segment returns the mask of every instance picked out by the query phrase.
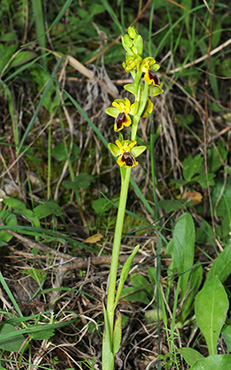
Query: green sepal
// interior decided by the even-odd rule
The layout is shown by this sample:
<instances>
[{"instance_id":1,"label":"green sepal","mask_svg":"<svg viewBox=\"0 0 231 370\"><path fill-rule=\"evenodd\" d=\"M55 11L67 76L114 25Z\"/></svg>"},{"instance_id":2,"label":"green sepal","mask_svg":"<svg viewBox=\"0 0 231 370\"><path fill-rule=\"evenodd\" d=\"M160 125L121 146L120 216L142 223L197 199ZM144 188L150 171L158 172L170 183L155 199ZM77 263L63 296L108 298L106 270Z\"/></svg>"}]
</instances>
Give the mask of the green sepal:
<instances>
[{"instance_id":1,"label":"green sepal","mask_svg":"<svg viewBox=\"0 0 231 370\"><path fill-rule=\"evenodd\" d=\"M106 109L105 110L106 114L107 114L115 118L117 117L120 112L120 110L118 108L110 107Z\"/></svg>"},{"instance_id":2,"label":"green sepal","mask_svg":"<svg viewBox=\"0 0 231 370\"><path fill-rule=\"evenodd\" d=\"M161 87L157 86L149 86L148 93L149 96L153 97L158 95L162 93L163 93L163 89Z\"/></svg>"},{"instance_id":3,"label":"green sepal","mask_svg":"<svg viewBox=\"0 0 231 370\"><path fill-rule=\"evenodd\" d=\"M134 84L127 84L123 86L124 89L133 94L135 94L135 89Z\"/></svg>"},{"instance_id":4,"label":"green sepal","mask_svg":"<svg viewBox=\"0 0 231 370\"><path fill-rule=\"evenodd\" d=\"M147 149L146 146L136 146L131 149L131 153L135 158L139 156L141 154Z\"/></svg>"},{"instance_id":5,"label":"green sepal","mask_svg":"<svg viewBox=\"0 0 231 370\"><path fill-rule=\"evenodd\" d=\"M114 157L118 157L121 153L119 147L112 143L110 143L109 142L108 147L110 151Z\"/></svg>"},{"instance_id":6,"label":"green sepal","mask_svg":"<svg viewBox=\"0 0 231 370\"><path fill-rule=\"evenodd\" d=\"M113 339L113 344L112 342L113 347L112 350L114 355L119 351L121 342L122 334L122 316L120 312L118 312L116 316L116 318L114 326Z\"/></svg>"},{"instance_id":7,"label":"green sepal","mask_svg":"<svg viewBox=\"0 0 231 370\"><path fill-rule=\"evenodd\" d=\"M151 66L150 68L155 72L156 72L160 69L160 65L156 63L152 65Z\"/></svg>"},{"instance_id":8,"label":"green sepal","mask_svg":"<svg viewBox=\"0 0 231 370\"><path fill-rule=\"evenodd\" d=\"M137 101L131 105L130 109L130 113L132 116L136 115L138 110L139 104Z\"/></svg>"},{"instance_id":9,"label":"green sepal","mask_svg":"<svg viewBox=\"0 0 231 370\"><path fill-rule=\"evenodd\" d=\"M125 34L123 37L123 41L129 49L133 46L133 41L132 40L128 34Z\"/></svg>"},{"instance_id":10,"label":"green sepal","mask_svg":"<svg viewBox=\"0 0 231 370\"><path fill-rule=\"evenodd\" d=\"M130 37L130 38L134 39L137 34L137 32L134 26L130 26L129 28L128 26L128 31L127 31Z\"/></svg>"}]
</instances>

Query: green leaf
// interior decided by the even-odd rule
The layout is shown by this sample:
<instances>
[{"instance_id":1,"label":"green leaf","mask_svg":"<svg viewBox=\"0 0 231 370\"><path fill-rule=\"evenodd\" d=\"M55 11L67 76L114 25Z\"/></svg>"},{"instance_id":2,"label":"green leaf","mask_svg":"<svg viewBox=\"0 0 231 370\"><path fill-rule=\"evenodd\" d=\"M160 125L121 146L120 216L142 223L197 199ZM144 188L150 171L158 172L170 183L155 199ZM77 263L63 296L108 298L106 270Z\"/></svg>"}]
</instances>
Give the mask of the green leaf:
<instances>
[{"instance_id":1,"label":"green leaf","mask_svg":"<svg viewBox=\"0 0 231 370\"><path fill-rule=\"evenodd\" d=\"M132 262L134 257L138 251L138 250L140 246L138 244L134 249L130 256L127 259L122 269L118 286L115 302L115 306L114 307L116 308L125 282L129 273Z\"/></svg>"},{"instance_id":2,"label":"green leaf","mask_svg":"<svg viewBox=\"0 0 231 370\"><path fill-rule=\"evenodd\" d=\"M45 203L38 205L40 206L35 207L33 212L35 217L39 219L41 219L47 217L51 215L60 216L63 214L61 207L55 201L51 200L47 201L43 202Z\"/></svg>"},{"instance_id":3,"label":"green leaf","mask_svg":"<svg viewBox=\"0 0 231 370\"><path fill-rule=\"evenodd\" d=\"M215 173L223 164L227 156L228 152L225 148L224 143L221 141L220 140L217 146L212 146L208 151L208 171L212 173Z\"/></svg>"},{"instance_id":4,"label":"green leaf","mask_svg":"<svg viewBox=\"0 0 231 370\"><path fill-rule=\"evenodd\" d=\"M127 296L123 299L126 301L131 302L141 302L147 305L148 304L150 303L150 300L147 295L147 292L144 290L135 291L138 289L133 286L134 287L127 287L122 289L122 291L121 296L125 295Z\"/></svg>"},{"instance_id":5,"label":"green leaf","mask_svg":"<svg viewBox=\"0 0 231 370\"><path fill-rule=\"evenodd\" d=\"M79 175L75 177L74 181L63 181L63 186L68 189L72 189L75 190L81 188L87 189L95 180L93 176L86 173L80 173Z\"/></svg>"},{"instance_id":6,"label":"green leaf","mask_svg":"<svg viewBox=\"0 0 231 370\"><path fill-rule=\"evenodd\" d=\"M223 325L226 319L227 313L229 307L229 303L226 292L223 286L216 276L204 284L203 288L197 295L195 302L195 313L197 322L199 327L205 338L208 348L210 356L216 354L217 342Z\"/></svg>"},{"instance_id":7,"label":"green leaf","mask_svg":"<svg viewBox=\"0 0 231 370\"><path fill-rule=\"evenodd\" d=\"M0 342L0 348L7 351L18 352L19 352L20 349L22 345L25 340L24 336L21 334L19 334L19 335L13 338L5 339L5 340ZM0 341L2 335L6 335L10 333L17 332L17 329L12 325L5 323L7 324L3 324L0 330Z\"/></svg>"},{"instance_id":8,"label":"green leaf","mask_svg":"<svg viewBox=\"0 0 231 370\"><path fill-rule=\"evenodd\" d=\"M17 220L16 216L8 211L3 211L5 210L1 211L0 212L0 216L2 219L5 225L17 225ZM0 233L0 241L3 242L8 242L11 240L13 236L4 230L1 230Z\"/></svg>"},{"instance_id":9,"label":"green leaf","mask_svg":"<svg viewBox=\"0 0 231 370\"><path fill-rule=\"evenodd\" d=\"M231 366L231 355L213 355L198 361L192 366L190 370L216 370L230 370Z\"/></svg>"},{"instance_id":10,"label":"green leaf","mask_svg":"<svg viewBox=\"0 0 231 370\"><path fill-rule=\"evenodd\" d=\"M231 352L231 326L229 325L224 325L224 326L221 333L222 333L223 338L227 347L227 351L230 352Z\"/></svg>"},{"instance_id":11,"label":"green leaf","mask_svg":"<svg viewBox=\"0 0 231 370\"><path fill-rule=\"evenodd\" d=\"M68 155L70 151L70 147L71 143L67 143L66 147L65 145L62 141L62 143L59 143L52 149L51 154L53 156L59 161L63 161L68 159ZM78 158L79 150L78 146L74 143L72 147L70 159L73 160L77 160Z\"/></svg>"},{"instance_id":12,"label":"green leaf","mask_svg":"<svg viewBox=\"0 0 231 370\"><path fill-rule=\"evenodd\" d=\"M204 359L203 355L202 355L197 351L191 348L185 347L181 348L179 348L178 351L182 356L187 363L191 366L192 366L199 360Z\"/></svg>"},{"instance_id":13,"label":"green leaf","mask_svg":"<svg viewBox=\"0 0 231 370\"><path fill-rule=\"evenodd\" d=\"M17 213L20 213L21 211L26 209L26 205L21 201L17 199L13 198L4 198L3 201L8 207L14 209L12 210L17 210L16 214Z\"/></svg>"},{"instance_id":14,"label":"green leaf","mask_svg":"<svg viewBox=\"0 0 231 370\"><path fill-rule=\"evenodd\" d=\"M198 182L201 186L206 188L207 186L207 181L206 174L204 173L201 174L196 176L192 178L192 181ZM215 174L213 173L209 173L208 176L208 181L210 186L214 186L215 185L215 181L214 180Z\"/></svg>"},{"instance_id":15,"label":"green leaf","mask_svg":"<svg viewBox=\"0 0 231 370\"><path fill-rule=\"evenodd\" d=\"M15 67L17 67L28 62L33 59L37 56L34 52L30 51L21 51L20 53L16 54L16 55L12 61L9 66L10 68Z\"/></svg>"},{"instance_id":16,"label":"green leaf","mask_svg":"<svg viewBox=\"0 0 231 370\"><path fill-rule=\"evenodd\" d=\"M214 188L213 188L211 196L212 196L212 203L214 211L216 208L216 212L217 216L222 217L227 216L228 209L229 210L231 210L231 178L228 178L226 182L223 182L225 181L220 179L216 180L216 183Z\"/></svg>"},{"instance_id":17,"label":"green leaf","mask_svg":"<svg viewBox=\"0 0 231 370\"><path fill-rule=\"evenodd\" d=\"M135 273L136 274L132 274L130 279L133 286L137 289L143 288L143 290L147 292L148 296L149 294L150 298L152 298L154 294L154 290L153 286L146 286L150 284L148 280L143 276L139 274Z\"/></svg>"},{"instance_id":18,"label":"green leaf","mask_svg":"<svg viewBox=\"0 0 231 370\"><path fill-rule=\"evenodd\" d=\"M120 312L117 312L115 321L113 337L113 354L115 355L119 350L121 342L122 334L122 314L121 316Z\"/></svg>"},{"instance_id":19,"label":"green leaf","mask_svg":"<svg viewBox=\"0 0 231 370\"><path fill-rule=\"evenodd\" d=\"M101 216L111 209L112 207L113 209L113 204L108 200L105 198L100 198L95 200L94 200L92 204L92 207L97 215L101 215Z\"/></svg>"},{"instance_id":20,"label":"green leaf","mask_svg":"<svg viewBox=\"0 0 231 370\"><path fill-rule=\"evenodd\" d=\"M195 174L199 172L203 162L203 159L201 155L199 154L193 158L192 157L191 155L186 158L182 163L183 167L183 175L185 179L185 180L190 181Z\"/></svg>"},{"instance_id":21,"label":"green leaf","mask_svg":"<svg viewBox=\"0 0 231 370\"><path fill-rule=\"evenodd\" d=\"M174 228L173 237L173 262L176 267L179 274L181 274L181 281L180 285L181 289L181 298L184 299L186 291L191 269L193 265L194 257L195 228L194 223L192 217L189 213L185 213L179 218Z\"/></svg>"},{"instance_id":22,"label":"green leaf","mask_svg":"<svg viewBox=\"0 0 231 370\"><path fill-rule=\"evenodd\" d=\"M51 338L55 333L54 329L49 329L39 332L37 332L30 334L30 338L34 340L47 340Z\"/></svg>"},{"instance_id":23,"label":"green leaf","mask_svg":"<svg viewBox=\"0 0 231 370\"><path fill-rule=\"evenodd\" d=\"M221 253L216 259L213 264L207 276L206 282L207 282L217 276L218 278L221 282L222 283L227 279L230 274L231 270L231 243L229 243L229 244Z\"/></svg>"}]
</instances>

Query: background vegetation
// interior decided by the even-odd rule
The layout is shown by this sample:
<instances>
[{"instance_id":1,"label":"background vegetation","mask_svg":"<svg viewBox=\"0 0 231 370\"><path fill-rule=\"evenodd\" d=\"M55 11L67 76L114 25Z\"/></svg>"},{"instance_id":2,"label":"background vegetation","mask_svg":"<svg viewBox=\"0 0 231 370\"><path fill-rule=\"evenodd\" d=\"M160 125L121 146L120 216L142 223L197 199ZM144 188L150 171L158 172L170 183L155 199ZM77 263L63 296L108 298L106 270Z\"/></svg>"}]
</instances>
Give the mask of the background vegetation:
<instances>
[{"instance_id":1,"label":"background vegetation","mask_svg":"<svg viewBox=\"0 0 231 370\"><path fill-rule=\"evenodd\" d=\"M201 369L195 360L207 361L203 368L228 369L230 364L231 338L231 319L229 310L231 261L231 179L230 148L231 108L230 92L231 58L231 10L227 2L188 0L177 2L170 0L137 1L115 0L50 1L2 0L0 7L1 22L0 29L0 162L1 196L0 225L1 282L0 369L100 369L103 326L102 301L105 297L119 190L119 170L107 148L107 142L113 140L113 119L104 114L111 101L121 96L122 86L130 81L121 64L124 59L124 52L119 39L128 26L135 24L145 41L145 56L152 55L161 66L159 77L165 92L156 98L154 116L143 119L139 132L139 144L148 146L139 166L132 171L133 180L130 188L121 256L121 266L136 244L141 246L119 304L123 319L123 340L116 364L116 369Z\"/></svg>"}]
</instances>

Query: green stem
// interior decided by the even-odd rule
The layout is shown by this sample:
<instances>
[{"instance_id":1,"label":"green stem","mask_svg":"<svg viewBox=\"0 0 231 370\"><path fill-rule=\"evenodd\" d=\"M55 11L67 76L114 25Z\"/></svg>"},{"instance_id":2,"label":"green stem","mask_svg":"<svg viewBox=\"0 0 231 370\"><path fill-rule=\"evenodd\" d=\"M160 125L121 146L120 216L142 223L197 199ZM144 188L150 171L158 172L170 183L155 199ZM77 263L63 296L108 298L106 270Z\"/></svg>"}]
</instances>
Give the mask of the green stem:
<instances>
[{"instance_id":1,"label":"green stem","mask_svg":"<svg viewBox=\"0 0 231 370\"><path fill-rule=\"evenodd\" d=\"M114 313L115 309L114 305L117 275L118 264L120 249L121 240L123 227L124 218L125 214L129 183L131 172L131 168L126 168L126 171L124 179L122 178L121 184L121 188L119 204L116 223L115 230L113 246L111 262L109 281L108 289L107 308L110 330L111 336L112 338L114 323Z\"/></svg>"}]
</instances>

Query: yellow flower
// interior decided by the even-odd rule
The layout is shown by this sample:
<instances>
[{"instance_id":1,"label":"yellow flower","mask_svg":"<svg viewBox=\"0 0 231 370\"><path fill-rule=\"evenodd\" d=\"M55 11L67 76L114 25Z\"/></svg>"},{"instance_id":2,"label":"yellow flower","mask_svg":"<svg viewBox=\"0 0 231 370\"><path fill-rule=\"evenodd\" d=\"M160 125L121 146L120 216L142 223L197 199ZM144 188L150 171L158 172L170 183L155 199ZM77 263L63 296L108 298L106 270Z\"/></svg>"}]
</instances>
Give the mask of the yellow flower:
<instances>
[{"instance_id":1,"label":"yellow flower","mask_svg":"<svg viewBox=\"0 0 231 370\"><path fill-rule=\"evenodd\" d=\"M118 157L117 162L121 167L125 166L126 168L130 168L134 167L138 165L138 163L135 158L141 154L147 148L144 146L139 146L135 147L136 143L136 141L124 140L116 140L116 145L112 143L109 143L109 148L112 154L116 157Z\"/></svg>"},{"instance_id":2,"label":"yellow flower","mask_svg":"<svg viewBox=\"0 0 231 370\"><path fill-rule=\"evenodd\" d=\"M129 114L131 107L130 101L127 98L123 99L116 99L111 105L119 110L119 114L117 116L115 120L114 129L117 132L123 129L125 125L125 127L131 126L132 120Z\"/></svg>"},{"instance_id":3,"label":"yellow flower","mask_svg":"<svg viewBox=\"0 0 231 370\"><path fill-rule=\"evenodd\" d=\"M160 86L159 79L156 73L155 73L160 67L156 62L154 58L150 57L144 59L143 60L140 67L142 73L143 71L144 75L144 79L148 84L149 85L153 83L154 86ZM150 68L151 66L152 68L152 69Z\"/></svg>"},{"instance_id":4,"label":"yellow flower","mask_svg":"<svg viewBox=\"0 0 231 370\"><path fill-rule=\"evenodd\" d=\"M140 64L142 60L141 56L134 54L136 55L126 55L126 59L125 62L122 63L122 65L127 73L133 70L137 69Z\"/></svg>"}]
</instances>

